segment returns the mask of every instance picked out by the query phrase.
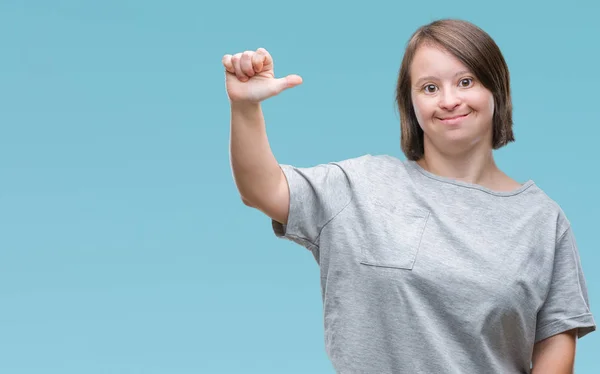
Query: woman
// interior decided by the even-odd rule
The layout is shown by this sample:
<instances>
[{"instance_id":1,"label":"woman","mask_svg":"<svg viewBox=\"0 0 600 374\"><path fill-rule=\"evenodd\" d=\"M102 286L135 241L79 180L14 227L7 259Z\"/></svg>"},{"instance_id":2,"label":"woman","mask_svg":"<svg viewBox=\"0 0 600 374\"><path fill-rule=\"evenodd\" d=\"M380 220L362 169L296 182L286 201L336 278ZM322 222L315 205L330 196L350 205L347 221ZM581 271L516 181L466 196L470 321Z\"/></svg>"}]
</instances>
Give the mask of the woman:
<instances>
[{"instance_id":1,"label":"woman","mask_svg":"<svg viewBox=\"0 0 600 374\"><path fill-rule=\"evenodd\" d=\"M235 182L246 205L259 209L271 218L276 235L294 241L311 250L320 267L327 353L338 373L569 373L573 370L576 338L595 330L577 248L570 224L561 208L530 180L521 185L501 171L494 162L493 151L513 141L509 72L500 50L488 34L471 23L458 20L439 20L418 29L409 40L400 69L396 96L401 116L402 149L408 160L369 155L308 168L279 165L269 147L260 102L302 82L298 75L275 79L271 55L264 49L224 56L227 90L231 105L231 159Z\"/></svg>"}]
</instances>

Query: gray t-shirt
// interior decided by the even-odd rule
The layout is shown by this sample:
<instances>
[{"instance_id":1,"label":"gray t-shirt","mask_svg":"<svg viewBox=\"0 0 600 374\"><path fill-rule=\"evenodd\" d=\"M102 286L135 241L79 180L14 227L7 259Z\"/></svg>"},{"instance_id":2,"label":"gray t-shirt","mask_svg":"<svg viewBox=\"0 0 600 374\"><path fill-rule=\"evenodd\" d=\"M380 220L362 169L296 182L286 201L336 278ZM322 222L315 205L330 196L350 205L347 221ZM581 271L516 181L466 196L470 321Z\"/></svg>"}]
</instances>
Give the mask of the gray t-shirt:
<instances>
[{"instance_id":1,"label":"gray t-shirt","mask_svg":"<svg viewBox=\"0 0 600 374\"><path fill-rule=\"evenodd\" d=\"M411 161L401 161L393 156L365 156L304 169L281 164L290 188L290 212L287 226L271 221L276 235L297 242L311 251L320 267L326 351L336 371L342 373L529 373L534 342L577 327L579 338L596 329L590 309L578 251L570 224L561 208L530 180L511 192L498 192L476 185L434 175Z\"/></svg>"}]
</instances>

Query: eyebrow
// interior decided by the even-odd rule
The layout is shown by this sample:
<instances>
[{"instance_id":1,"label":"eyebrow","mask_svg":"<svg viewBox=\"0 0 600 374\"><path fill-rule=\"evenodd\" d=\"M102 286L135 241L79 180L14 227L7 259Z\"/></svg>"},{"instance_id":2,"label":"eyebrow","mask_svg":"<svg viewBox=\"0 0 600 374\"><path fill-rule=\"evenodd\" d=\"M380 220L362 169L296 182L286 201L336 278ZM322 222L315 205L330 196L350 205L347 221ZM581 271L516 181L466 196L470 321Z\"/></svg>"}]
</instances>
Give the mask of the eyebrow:
<instances>
[{"instance_id":1,"label":"eyebrow","mask_svg":"<svg viewBox=\"0 0 600 374\"><path fill-rule=\"evenodd\" d=\"M423 81L432 80L436 80L440 78L433 76L426 76L419 78L415 83L415 85L421 85L419 84ZM461 70L454 75L454 79L455 78L460 75L468 74L472 74L472 72L467 70Z\"/></svg>"}]
</instances>

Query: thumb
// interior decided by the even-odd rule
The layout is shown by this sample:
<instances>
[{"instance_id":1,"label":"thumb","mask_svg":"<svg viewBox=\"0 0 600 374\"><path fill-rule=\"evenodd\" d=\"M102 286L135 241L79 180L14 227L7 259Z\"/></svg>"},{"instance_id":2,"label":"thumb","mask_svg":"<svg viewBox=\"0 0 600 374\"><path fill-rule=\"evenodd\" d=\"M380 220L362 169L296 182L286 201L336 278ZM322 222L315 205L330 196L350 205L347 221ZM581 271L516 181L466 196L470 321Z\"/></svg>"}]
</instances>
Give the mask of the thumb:
<instances>
[{"instance_id":1,"label":"thumb","mask_svg":"<svg viewBox=\"0 0 600 374\"><path fill-rule=\"evenodd\" d=\"M297 75L292 74L285 77L281 78L275 80L275 87L277 94L287 89L300 85L303 81L301 77Z\"/></svg>"}]
</instances>

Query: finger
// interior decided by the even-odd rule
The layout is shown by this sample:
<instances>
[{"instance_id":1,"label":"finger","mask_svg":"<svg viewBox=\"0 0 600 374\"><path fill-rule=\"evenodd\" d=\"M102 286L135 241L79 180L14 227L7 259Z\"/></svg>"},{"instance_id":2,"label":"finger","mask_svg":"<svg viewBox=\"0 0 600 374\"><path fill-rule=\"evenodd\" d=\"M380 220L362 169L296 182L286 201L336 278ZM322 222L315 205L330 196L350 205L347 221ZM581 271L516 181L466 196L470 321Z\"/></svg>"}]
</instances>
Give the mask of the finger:
<instances>
[{"instance_id":1,"label":"finger","mask_svg":"<svg viewBox=\"0 0 600 374\"><path fill-rule=\"evenodd\" d=\"M282 78L280 78L276 80L277 84L277 86L276 90L279 92L299 85L303 82L302 78L298 75L293 74Z\"/></svg>"},{"instance_id":2,"label":"finger","mask_svg":"<svg viewBox=\"0 0 600 374\"><path fill-rule=\"evenodd\" d=\"M249 77L251 77L255 75L255 73L252 62L252 57L255 53L250 51L245 51L242 55L240 62L240 64L241 68L245 75Z\"/></svg>"},{"instance_id":3,"label":"finger","mask_svg":"<svg viewBox=\"0 0 600 374\"><path fill-rule=\"evenodd\" d=\"M252 64L253 68L256 73L259 73L263 71L264 63L266 59L266 55L263 53L261 53L261 49L259 49L252 57Z\"/></svg>"},{"instance_id":4,"label":"finger","mask_svg":"<svg viewBox=\"0 0 600 374\"><path fill-rule=\"evenodd\" d=\"M241 71L240 61L242 54L238 53L232 56L232 62L234 69L234 71L238 79L239 80L244 82L248 80L248 77L244 74L242 70Z\"/></svg>"},{"instance_id":5,"label":"finger","mask_svg":"<svg viewBox=\"0 0 600 374\"><path fill-rule=\"evenodd\" d=\"M268 51L264 48L258 48L257 50L257 54L259 54L262 56L264 56L262 60L263 65L261 70L260 71L268 70L272 70L273 68L273 61L272 57Z\"/></svg>"},{"instance_id":6,"label":"finger","mask_svg":"<svg viewBox=\"0 0 600 374\"><path fill-rule=\"evenodd\" d=\"M289 75L282 78L274 79L271 87L272 89L273 95L277 95L283 91L296 86L302 83L302 78L297 75Z\"/></svg>"},{"instance_id":7,"label":"finger","mask_svg":"<svg viewBox=\"0 0 600 374\"><path fill-rule=\"evenodd\" d=\"M232 63L232 55L228 54L227 54L223 56L222 61L223 64L227 72L234 73L235 73L235 70Z\"/></svg>"}]
</instances>

